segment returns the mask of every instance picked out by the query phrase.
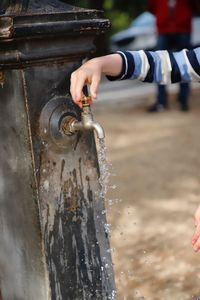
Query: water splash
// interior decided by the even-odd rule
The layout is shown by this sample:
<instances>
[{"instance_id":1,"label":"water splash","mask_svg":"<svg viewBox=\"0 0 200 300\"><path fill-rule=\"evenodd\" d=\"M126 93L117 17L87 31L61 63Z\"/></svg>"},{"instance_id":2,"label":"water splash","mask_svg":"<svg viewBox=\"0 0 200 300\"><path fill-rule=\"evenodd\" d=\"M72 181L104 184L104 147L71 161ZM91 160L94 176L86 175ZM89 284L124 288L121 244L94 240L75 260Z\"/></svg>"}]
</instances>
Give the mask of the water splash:
<instances>
[{"instance_id":1,"label":"water splash","mask_svg":"<svg viewBox=\"0 0 200 300\"><path fill-rule=\"evenodd\" d=\"M116 299L117 295L117 294L115 290L113 290L111 295L109 297L108 295L108 300L116 300L117 298Z\"/></svg>"},{"instance_id":2,"label":"water splash","mask_svg":"<svg viewBox=\"0 0 200 300\"><path fill-rule=\"evenodd\" d=\"M107 150L105 142L105 139L100 139L98 145L98 153L99 173L100 173L99 177L99 181L100 189L97 193L98 199L102 200L102 201L106 200L106 195L108 188L110 188L114 189L117 187L114 185L110 187L109 184L109 180L111 173L111 167L112 165L108 163L107 158ZM107 277L107 280L112 274L110 272L110 268L112 269L111 265L110 267L110 262L107 261L107 256L104 256L102 260L101 272L105 273ZM101 213L103 217L103 221L104 231L107 236L110 237L111 233L111 224L107 224L106 217L107 209L103 209ZM107 295L106 299L111 300L116 300L117 298L117 294L115 290L111 290L111 294ZM111 249L107 249L107 253L111 253ZM111 205L114 203L110 203Z\"/></svg>"},{"instance_id":3,"label":"water splash","mask_svg":"<svg viewBox=\"0 0 200 300\"><path fill-rule=\"evenodd\" d=\"M107 158L107 150L105 142L105 139L100 139L99 142L98 157L100 173L99 181L100 185L100 193L99 195L101 199L105 199L108 187L109 177L111 174L110 172L111 164L108 163Z\"/></svg>"}]
</instances>

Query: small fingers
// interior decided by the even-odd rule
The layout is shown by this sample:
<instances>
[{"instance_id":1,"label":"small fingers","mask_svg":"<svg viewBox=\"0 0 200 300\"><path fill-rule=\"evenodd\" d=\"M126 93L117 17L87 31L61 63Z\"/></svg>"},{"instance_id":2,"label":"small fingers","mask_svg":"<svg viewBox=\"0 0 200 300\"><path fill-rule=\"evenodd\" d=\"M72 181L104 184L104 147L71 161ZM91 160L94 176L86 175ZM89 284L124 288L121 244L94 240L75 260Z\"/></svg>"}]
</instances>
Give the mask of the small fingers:
<instances>
[{"instance_id":1,"label":"small fingers","mask_svg":"<svg viewBox=\"0 0 200 300\"><path fill-rule=\"evenodd\" d=\"M81 99L84 97L83 88L87 83L90 85L90 89L91 97L90 104L91 104L94 98L95 100L97 96L97 92L101 77L97 75L90 76L93 78L91 78L83 71L79 69L71 74L71 80L70 91L74 102L81 107L82 107Z\"/></svg>"},{"instance_id":2,"label":"small fingers","mask_svg":"<svg viewBox=\"0 0 200 300\"><path fill-rule=\"evenodd\" d=\"M83 88L85 85L87 81L87 77L80 73L82 73L82 72L78 70L71 74L71 81L70 90L72 97L73 100L77 105L82 106L81 101L82 97L84 96L83 92Z\"/></svg>"},{"instance_id":3,"label":"small fingers","mask_svg":"<svg viewBox=\"0 0 200 300\"><path fill-rule=\"evenodd\" d=\"M93 59L88 61L71 74L71 82L70 91L74 102L77 104L81 107L81 100L84 95L83 92L83 87L88 84L90 87L91 101L97 97L97 91L100 83L101 75L101 68L99 63L97 63L97 60Z\"/></svg>"},{"instance_id":4,"label":"small fingers","mask_svg":"<svg viewBox=\"0 0 200 300\"><path fill-rule=\"evenodd\" d=\"M101 78L100 76L96 74L96 76L95 74L92 78L90 89L90 92L92 99L96 99L97 97L97 93Z\"/></svg>"}]
</instances>

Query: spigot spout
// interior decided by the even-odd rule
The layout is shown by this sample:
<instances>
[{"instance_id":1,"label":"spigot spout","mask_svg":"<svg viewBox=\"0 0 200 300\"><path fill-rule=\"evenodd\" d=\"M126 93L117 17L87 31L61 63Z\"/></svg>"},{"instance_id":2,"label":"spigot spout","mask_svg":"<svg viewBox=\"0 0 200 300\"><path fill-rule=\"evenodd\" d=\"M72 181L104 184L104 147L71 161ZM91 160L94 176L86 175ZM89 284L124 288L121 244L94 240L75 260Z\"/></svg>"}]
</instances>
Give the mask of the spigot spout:
<instances>
[{"instance_id":1,"label":"spigot spout","mask_svg":"<svg viewBox=\"0 0 200 300\"><path fill-rule=\"evenodd\" d=\"M81 115L81 121L79 121L76 119L72 117L70 118L65 118L67 119L62 122L62 130L66 135L73 134L79 131L88 130L94 130L96 133L98 139L103 139L105 138L105 134L102 126L98 123L93 120L93 116L91 111L89 103L86 99L90 97L84 97L83 107Z\"/></svg>"},{"instance_id":2,"label":"spigot spout","mask_svg":"<svg viewBox=\"0 0 200 300\"><path fill-rule=\"evenodd\" d=\"M99 123L95 122L93 122L92 126L94 130L95 131L98 138L99 139L104 139L105 137L105 133L103 128Z\"/></svg>"},{"instance_id":3,"label":"spigot spout","mask_svg":"<svg viewBox=\"0 0 200 300\"><path fill-rule=\"evenodd\" d=\"M91 115L84 115L83 117L82 115L82 119L80 122L75 119L69 125L69 129L71 133L74 133L78 131L89 130L94 130L96 133L98 139L104 139L105 137L105 135L103 127L98 123L93 121L93 120L91 117Z\"/></svg>"}]
</instances>

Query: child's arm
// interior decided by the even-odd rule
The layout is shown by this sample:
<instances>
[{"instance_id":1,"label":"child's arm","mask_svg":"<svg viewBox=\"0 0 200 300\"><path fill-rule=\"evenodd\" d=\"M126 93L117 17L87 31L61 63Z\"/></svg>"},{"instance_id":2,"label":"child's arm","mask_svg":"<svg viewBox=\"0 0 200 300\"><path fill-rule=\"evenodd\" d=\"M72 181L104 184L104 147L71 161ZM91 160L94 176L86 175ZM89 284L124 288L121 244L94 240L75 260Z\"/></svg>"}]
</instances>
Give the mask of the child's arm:
<instances>
[{"instance_id":1,"label":"child's arm","mask_svg":"<svg viewBox=\"0 0 200 300\"><path fill-rule=\"evenodd\" d=\"M174 53L166 51L154 51L156 52L148 51L119 51L113 54L92 59L85 63L77 70L72 73L71 80L71 94L74 101L80 106L80 100L83 95L82 89L85 84L90 85L90 92L93 100L97 97L97 92L102 73L108 76L108 79L112 80L137 79L146 82L156 82L162 84L166 84L178 82L196 81L200 81L200 48L188 51L184 50Z\"/></svg>"},{"instance_id":2,"label":"child's arm","mask_svg":"<svg viewBox=\"0 0 200 300\"><path fill-rule=\"evenodd\" d=\"M140 51L126 51L104 56L90 60L84 64L78 69L72 73L71 80L71 86L70 90L74 102L81 106L81 99L83 95L83 89L84 85L89 84L90 86L90 92L93 101L97 96L97 92L102 73L106 75L111 80L135 79L136 78L142 81L149 82L155 82L163 84L185 81L200 81L200 48L197 48L189 51L185 50L175 53L171 53L167 51L158 51L154 52ZM193 247L195 251L200 251L200 205L195 214L195 222L196 228L192 240Z\"/></svg>"}]
</instances>

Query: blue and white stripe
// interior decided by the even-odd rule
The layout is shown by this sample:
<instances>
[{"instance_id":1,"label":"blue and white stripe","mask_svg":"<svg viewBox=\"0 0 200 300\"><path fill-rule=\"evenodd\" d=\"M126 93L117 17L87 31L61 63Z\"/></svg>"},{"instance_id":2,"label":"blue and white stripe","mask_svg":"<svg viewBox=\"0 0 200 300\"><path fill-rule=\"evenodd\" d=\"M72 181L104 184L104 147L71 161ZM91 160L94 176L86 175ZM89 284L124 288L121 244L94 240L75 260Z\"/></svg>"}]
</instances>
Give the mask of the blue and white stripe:
<instances>
[{"instance_id":1,"label":"blue and white stripe","mask_svg":"<svg viewBox=\"0 0 200 300\"><path fill-rule=\"evenodd\" d=\"M142 81L149 82L156 82L160 84L167 84L177 82L184 82L195 81L200 82L200 47L190 51L185 49L179 52L159 51L142 51L144 50L136 51L118 51L117 53L121 55L123 61L123 65L121 74L116 78L108 78L112 80L119 79L123 80L126 79L138 79Z\"/></svg>"}]
</instances>

